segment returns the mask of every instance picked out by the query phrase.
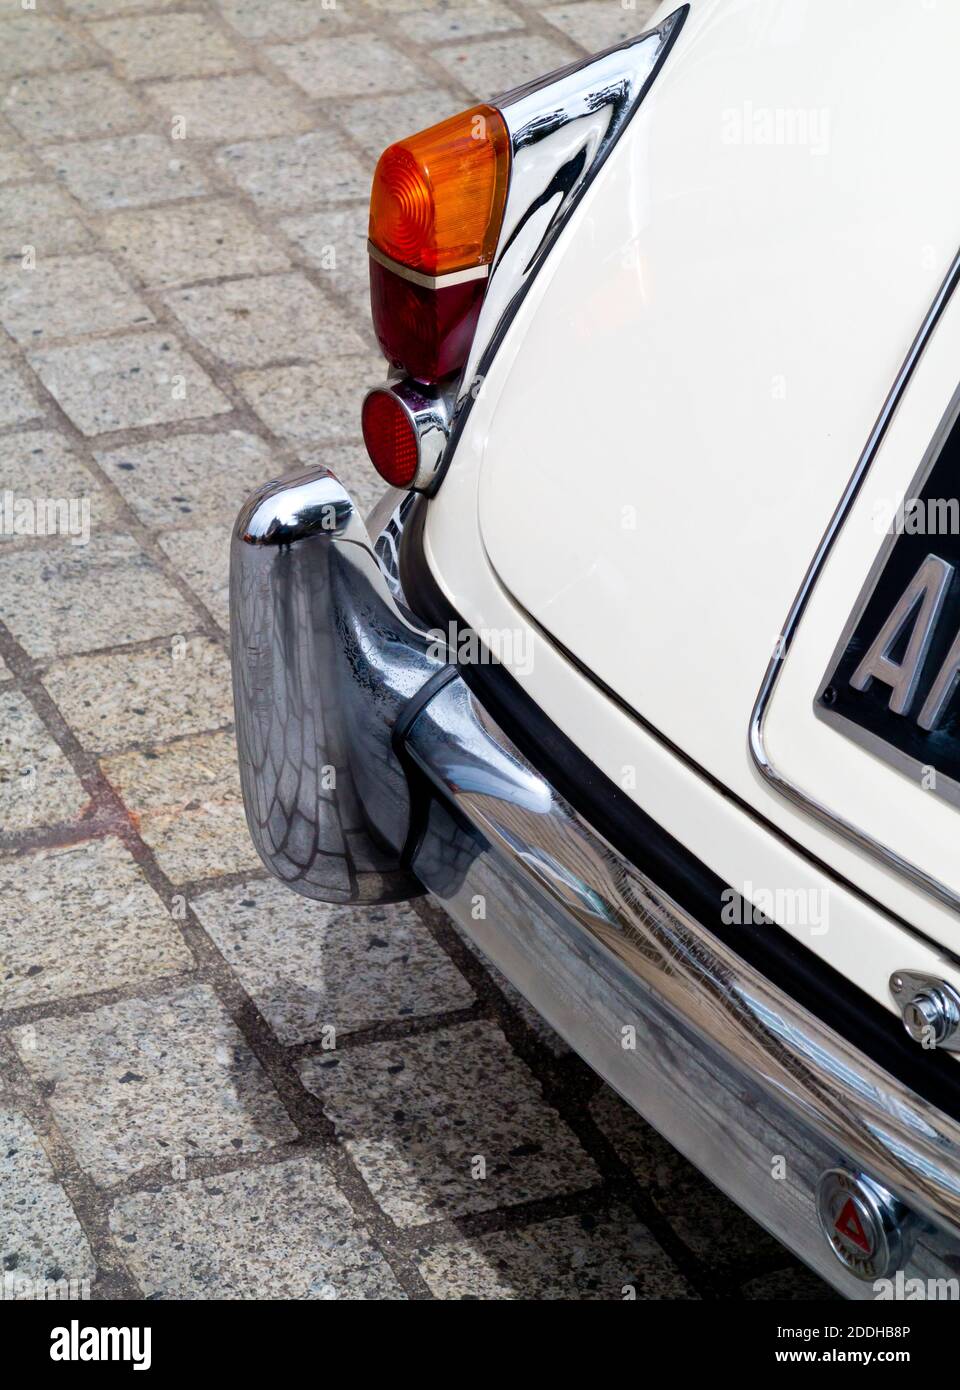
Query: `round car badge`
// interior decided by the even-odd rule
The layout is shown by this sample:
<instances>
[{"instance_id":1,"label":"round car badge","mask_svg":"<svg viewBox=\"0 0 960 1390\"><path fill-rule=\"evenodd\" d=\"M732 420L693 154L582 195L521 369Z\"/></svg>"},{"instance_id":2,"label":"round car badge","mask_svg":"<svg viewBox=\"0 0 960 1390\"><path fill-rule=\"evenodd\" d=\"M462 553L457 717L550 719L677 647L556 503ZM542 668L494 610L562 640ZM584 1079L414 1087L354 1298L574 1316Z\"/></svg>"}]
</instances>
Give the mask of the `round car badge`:
<instances>
[{"instance_id":1,"label":"round car badge","mask_svg":"<svg viewBox=\"0 0 960 1390\"><path fill-rule=\"evenodd\" d=\"M862 1175L838 1168L826 1170L820 1179L817 1192L817 1207L820 1226L833 1252L843 1265L860 1279L869 1280L887 1277L903 1266L912 1248L915 1220L906 1207L878 1184Z\"/></svg>"}]
</instances>

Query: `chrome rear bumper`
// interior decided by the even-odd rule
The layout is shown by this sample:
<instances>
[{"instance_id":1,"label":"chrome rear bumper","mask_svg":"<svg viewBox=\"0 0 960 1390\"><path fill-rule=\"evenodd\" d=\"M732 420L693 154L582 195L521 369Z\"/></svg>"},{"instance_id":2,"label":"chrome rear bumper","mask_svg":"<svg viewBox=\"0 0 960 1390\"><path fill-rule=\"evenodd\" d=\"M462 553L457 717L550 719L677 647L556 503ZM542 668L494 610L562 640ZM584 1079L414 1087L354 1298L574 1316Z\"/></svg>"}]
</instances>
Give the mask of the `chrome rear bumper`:
<instances>
[{"instance_id":1,"label":"chrome rear bumper","mask_svg":"<svg viewBox=\"0 0 960 1390\"><path fill-rule=\"evenodd\" d=\"M852 1298L875 1293L839 1266L818 1229L814 1194L820 1172L840 1164L863 1172L903 1201L923 1222L905 1273L941 1279L960 1271L960 1126L799 1005L713 935L607 843L520 753L445 660L441 641L405 612L344 489L330 472L320 471L272 484L251 498L238 518L232 544L231 598L235 698L242 783L250 830L265 864L295 890L323 900L369 902L408 897L425 885L565 1039L646 1118L727 1193L819 1273Z\"/></svg>"}]
</instances>

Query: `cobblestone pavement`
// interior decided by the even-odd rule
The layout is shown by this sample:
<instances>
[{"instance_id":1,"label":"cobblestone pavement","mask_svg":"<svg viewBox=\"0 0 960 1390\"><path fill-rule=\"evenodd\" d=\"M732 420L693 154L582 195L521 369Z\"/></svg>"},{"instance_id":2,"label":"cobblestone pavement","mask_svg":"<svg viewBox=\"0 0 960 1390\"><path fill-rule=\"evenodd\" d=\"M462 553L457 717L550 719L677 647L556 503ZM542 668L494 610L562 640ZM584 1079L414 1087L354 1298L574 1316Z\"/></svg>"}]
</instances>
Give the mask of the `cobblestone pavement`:
<instances>
[{"instance_id":1,"label":"cobblestone pavement","mask_svg":"<svg viewBox=\"0 0 960 1390\"><path fill-rule=\"evenodd\" d=\"M597 1082L427 902L364 912L306 904L264 877L245 829L234 760L226 635L228 527L247 489L270 476L327 461L367 503L378 491L358 443L359 390L382 374L365 307L365 200L376 154L389 140L640 29L652 6L599 0L541 6L499 0L0 0L0 495L5 503L0 562L0 1239L7 1298L62 1279L95 1297L623 1297L812 1297L826 1291ZM70 536L31 534L24 498L82 499Z\"/></svg>"}]
</instances>

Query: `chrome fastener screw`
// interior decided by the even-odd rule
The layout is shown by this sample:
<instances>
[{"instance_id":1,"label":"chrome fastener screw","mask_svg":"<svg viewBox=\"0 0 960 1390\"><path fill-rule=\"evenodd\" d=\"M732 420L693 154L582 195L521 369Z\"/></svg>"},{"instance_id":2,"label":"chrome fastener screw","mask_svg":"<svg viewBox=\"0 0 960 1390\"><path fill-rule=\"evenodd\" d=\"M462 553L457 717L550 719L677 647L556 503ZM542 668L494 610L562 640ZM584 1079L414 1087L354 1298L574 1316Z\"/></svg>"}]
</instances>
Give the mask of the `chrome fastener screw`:
<instances>
[{"instance_id":1,"label":"chrome fastener screw","mask_svg":"<svg viewBox=\"0 0 960 1390\"><path fill-rule=\"evenodd\" d=\"M960 1050L960 993L946 981L908 971L897 971L889 978L889 987L892 995L897 998L904 1027L910 1038L926 1048L942 1046L954 1051Z\"/></svg>"},{"instance_id":2,"label":"chrome fastener screw","mask_svg":"<svg viewBox=\"0 0 960 1390\"><path fill-rule=\"evenodd\" d=\"M904 1025L910 1037L919 1042L930 1039L937 1043L941 1042L946 1035L950 1025L944 999L933 992L919 994L904 1007L903 1014Z\"/></svg>"}]
</instances>

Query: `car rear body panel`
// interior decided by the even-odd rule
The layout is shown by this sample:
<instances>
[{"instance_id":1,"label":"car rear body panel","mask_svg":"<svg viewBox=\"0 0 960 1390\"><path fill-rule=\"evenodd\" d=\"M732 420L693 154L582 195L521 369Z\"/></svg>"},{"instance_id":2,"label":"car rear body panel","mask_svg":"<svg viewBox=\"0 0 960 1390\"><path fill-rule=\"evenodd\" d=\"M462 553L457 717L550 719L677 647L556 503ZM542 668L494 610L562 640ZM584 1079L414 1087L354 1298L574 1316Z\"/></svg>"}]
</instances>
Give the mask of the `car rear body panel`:
<instances>
[{"instance_id":1,"label":"car rear body panel","mask_svg":"<svg viewBox=\"0 0 960 1390\"><path fill-rule=\"evenodd\" d=\"M826 29L818 7L765 3L722 7L695 3L666 67L533 286L490 371L426 525L426 544L437 578L465 619L483 629L534 621L543 633L532 670L516 672L540 704L625 789L650 769L657 741L681 751L701 785L728 789L740 803L920 932L960 949L955 915L778 796L756 771L746 742L751 710L792 603L894 379L960 242L960 197L928 169L944 167L960 101L949 73L960 17L899 4L864 7L864 22ZM936 329L862 495L823 576L825 599L811 601L768 715L769 748L786 773L889 836L905 835L901 775L814 718L812 699L878 548L874 499L907 486L955 387L960 308L953 304ZM908 849L946 873L957 811L926 798L909 818L916 828ZM679 832L735 881L736 872L709 826L691 830L694 801L670 807ZM864 971L862 942L826 943L809 943ZM907 962L884 953L868 967L876 979ZM591 697L571 657L607 693Z\"/></svg>"}]
</instances>

